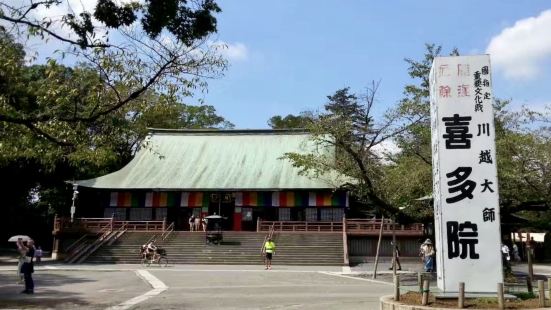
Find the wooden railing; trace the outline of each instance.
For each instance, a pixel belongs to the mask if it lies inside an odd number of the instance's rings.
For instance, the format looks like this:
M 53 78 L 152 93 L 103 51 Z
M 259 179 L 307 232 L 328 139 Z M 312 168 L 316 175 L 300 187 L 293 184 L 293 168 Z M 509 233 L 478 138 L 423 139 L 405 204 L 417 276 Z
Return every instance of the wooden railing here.
M 404 225 L 396 223 L 392 223 L 386 220 L 383 222 L 379 219 L 347 219 L 346 222 L 346 229 L 348 235 L 377 235 L 382 225 L 383 231 L 383 235 L 387 235 L 392 234 L 393 228 L 397 236 L 398 235 L 401 236 L 409 235 L 414 236 L 423 236 L 423 224 L 417 223 Z
M 164 221 L 114 221 L 113 224 L 114 229 L 116 229 L 123 225 L 126 225 L 126 229 L 129 231 L 161 231 L 162 233 L 165 223 Z
M 410 224 L 404 225 L 395 223 L 394 225 L 389 221 L 385 220 L 384 222 L 379 219 L 343 219 L 343 222 L 315 222 L 293 221 L 257 221 L 257 232 L 267 232 L 273 226 L 274 231 L 291 232 L 344 232 L 348 235 L 378 235 L 381 225 L 383 229 L 383 235 L 389 235 L 393 233 L 393 228 L 397 236 L 423 236 L 423 224 Z
M 72 223 L 69 218 L 62 218 L 56 217 L 54 221 L 54 232 L 74 230 L 75 231 L 81 230 L 85 230 L 93 232 L 98 232 L 107 226 L 111 227 L 113 222 L 113 218 L 76 218 Z
M 342 222 L 315 222 L 293 221 L 259 221 L 257 226 L 259 232 L 264 231 L 269 231 L 272 226 L 274 231 L 299 232 L 342 232 L 343 225 Z
M 56 217 L 54 221 L 54 233 L 60 233 L 58 232 L 69 231 L 98 232 L 107 226 L 108 226 L 110 230 L 117 230 L 123 227 L 129 231 L 165 231 L 166 221 L 119 221 L 112 218 L 76 218 L 73 223 L 67 218 L 60 218 Z

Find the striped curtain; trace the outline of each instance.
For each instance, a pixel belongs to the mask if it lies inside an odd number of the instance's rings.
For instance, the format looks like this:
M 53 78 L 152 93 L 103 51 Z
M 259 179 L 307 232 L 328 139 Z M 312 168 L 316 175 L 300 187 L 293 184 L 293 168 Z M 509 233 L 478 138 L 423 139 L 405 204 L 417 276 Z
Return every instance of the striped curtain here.
M 276 207 L 348 207 L 348 196 L 346 192 L 337 192 L 333 193 L 329 192 L 313 192 L 291 191 L 281 191 L 277 192 L 240 192 L 236 193 L 235 202 L 235 206 L 257 207 L 255 206 Z
M 325 192 L 309 192 L 308 206 L 323 207 L 331 207 L 329 206 L 338 207 L 348 207 L 348 198 L 347 193 L 343 192 L 337 192 L 333 193 Z
M 307 206 L 308 204 L 308 192 L 300 192 L 284 191 L 282 192 L 272 192 L 272 206 L 277 207 L 286 207 Z
M 268 207 L 272 205 L 271 196 L 271 192 L 237 192 L 235 196 L 235 206 L 248 206 L 252 207 L 259 206 L 266 206 Z
M 173 192 L 147 192 L 145 198 L 145 207 L 151 207 L 160 208 L 171 207 L 175 205 L 176 203 L 176 198 L 177 194 Z
M 139 206 L 139 202 L 138 195 L 134 194 L 134 195 L 130 192 L 111 192 L 110 198 L 110 202 L 109 206 L 112 207 L 137 207 Z
M 203 205 L 203 199 L 204 195 L 203 192 L 183 192 L 181 195 L 180 206 L 183 207 L 202 207 Z

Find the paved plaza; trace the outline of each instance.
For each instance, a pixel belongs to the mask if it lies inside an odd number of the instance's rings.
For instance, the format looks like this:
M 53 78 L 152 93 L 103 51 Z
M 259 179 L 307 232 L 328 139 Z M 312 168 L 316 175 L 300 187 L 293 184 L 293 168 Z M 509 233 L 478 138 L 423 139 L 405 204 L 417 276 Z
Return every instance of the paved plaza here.
M 274 266 L 273 270 L 267 271 L 261 266 L 172 265 L 165 268 L 143 268 L 138 265 L 72 265 L 52 264 L 38 267 L 34 276 L 36 285 L 36 293 L 32 295 L 19 294 L 23 286 L 17 283 L 15 267 L 11 265 L 0 266 L 0 309 L 77 309 L 108 309 L 112 310 L 135 309 L 379 309 L 379 296 L 392 294 L 391 278 L 387 269 L 388 265 L 384 261 L 380 267 L 385 275 L 381 275 L 375 282 L 365 275 L 372 269 L 372 263 L 364 263 L 351 268 L 334 267 L 292 266 Z M 420 269 L 418 263 L 411 261 L 403 263 L 402 275 L 415 273 Z M 535 265 L 534 269 L 537 274 L 551 276 L 551 265 Z M 514 266 L 514 270 L 521 272 L 527 268 L 525 264 Z M 356 277 L 361 273 L 365 277 Z
M 260 266 L 231 266 L 185 265 L 143 269 L 137 265 L 117 265 L 79 266 L 53 265 L 39 268 L 35 274 L 36 290 L 34 295 L 19 294 L 23 287 L 16 283 L 15 269 L 4 266 L 0 272 L 0 308 L 10 308 L 105 309 L 117 310 L 124 309 L 378 309 L 379 296 L 391 294 L 393 288 L 388 284 L 342 275 L 342 267 L 305 267 L 275 266 L 273 270 L 267 271 Z

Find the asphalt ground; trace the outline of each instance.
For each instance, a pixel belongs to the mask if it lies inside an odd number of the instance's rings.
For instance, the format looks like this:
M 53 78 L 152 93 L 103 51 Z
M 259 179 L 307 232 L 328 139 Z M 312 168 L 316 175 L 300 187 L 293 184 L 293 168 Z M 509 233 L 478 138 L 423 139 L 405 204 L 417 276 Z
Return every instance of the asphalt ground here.
M 24 288 L 23 284 L 18 284 L 15 270 L 5 271 L 0 271 L 0 308 L 24 308 L 79 309 L 103 309 L 109 306 L 118 304 L 150 290 L 150 285 L 138 278 L 134 271 L 106 271 L 102 272 L 90 271 L 39 270 L 34 274 L 35 288 L 35 295 L 20 294 Z
M 3 267 L 0 271 L 0 308 L 81 309 L 146 309 L 379 309 L 379 296 L 391 294 L 392 290 L 390 285 L 359 278 L 342 276 L 342 267 L 284 266 L 274 266 L 272 270 L 266 270 L 261 266 L 223 266 L 189 265 L 170 266 L 165 268 L 143 268 L 138 265 L 89 265 L 71 266 L 58 265 L 37 268 L 34 277 L 36 286 L 34 295 L 19 294 L 24 287 L 16 282 L 15 268 Z
M 392 278 L 386 262 L 379 266 L 382 273 L 374 282 L 369 275 L 374 265 L 368 262 L 351 268 L 304 266 L 274 266 L 272 270 L 264 270 L 262 266 L 170 265 L 165 268 L 143 268 L 139 265 L 72 265 L 54 264 L 37 267 L 34 276 L 36 286 L 34 295 L 19 294 L 23 288 L 22 284 L 18 284 L 14 266 L 0 266 L 0 309 L 108 309 L 112 310 L 135 309 L 379 309 L 379 297 L 392 294 Z M 400 273 L 405 281 L 409 277 L 415 278 L 416 272 L 420 270 L 420 264 L 412 261 L 402 263 L 402 269 Z M 551 276 L 551 265 L 535 265 L 534 270 L 541 275 Z M 521 273 L 527 266 L 522 264 L 512 268 Z

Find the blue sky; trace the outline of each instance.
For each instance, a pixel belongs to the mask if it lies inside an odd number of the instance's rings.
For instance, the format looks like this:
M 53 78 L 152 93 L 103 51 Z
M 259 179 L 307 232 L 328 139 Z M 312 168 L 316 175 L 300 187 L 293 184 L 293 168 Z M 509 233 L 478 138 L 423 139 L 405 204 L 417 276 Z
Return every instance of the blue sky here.
M 380 81 L 377 112 L 393 107 L 403 96 L 404 85 L 412 82 L 407 73 L 405 58 L 422 59 L 426 42 L 441 45 L 445 54 L 456 46 L 462 55 L 490 53 L 493 67 L 494 96 L 514 100 L 513 108 L 517 109 L 524 104 L 538 110 L 551 103 L 551 4 L 548 0 L 521 1 L 517 0 L 464 0 L 459 2 L 411 0 L 383 1 L 337 0 L 280 0 L 276 1 L 230 0 L 217 0 L 223 11 L 218 16 L 218 33 L 210 41 L 227 43 L 228 48 L 224 52 L 231 65 L 222 78 L 209 81 L 208 92 L 189 99 L 186 103 L 193 104 L 203 99 L 205 103 L 215 106 L 219 114 L 235 124 L 237 128 L 268 128 L 267 121 L 271 117 L 321 109 L 327 96 L 344 87 L 351 87 L 352 92 L 361 93 L 373 81 Z M 37 12 L 39 16 L 60 16 L 70 7 L 77 13 L 84 8 L 93 9 L 97 0 L 64 0 L 62 7 L 54 7 L 49 11 Z M 44 58 L 59 47 L 54 39 L 45 44 L 39 41 L 35 47 Z M 19 4 L 21 0 L 7 0 Z
M 551 5 L 548 1 L 473 1 L 449 2 L 437 1 L 275 1 L 224 0 L 218 1 L 223 11 L 218 17 L 219 32 L 216 39 L 228 43 L 227 55 L 232 65 L 223 78 L 209 81 L 209 93 L 204 95 L 205 103 L 214 105 L 221 114 L 240 128 L 267 128 L 267 120 L 274 115 L 283 115 L 321 108 L 326 101 L 326 96 L 341 88 L 349 86 L 355 92 L 362 92 L 372 80 L 381 81 L 378 96 L 380 111 L 392 106 L 401 98 L 404 85 L 411 83 L 404 58 L 420 59 L 424 52 L 424 43 L 442 44 L 445 54 L 455 46 L 465 55 L 490 52 L 493 66 L 494 93 L 497 98 L 512 98 L 517 106 L 526 104 L 538 109 L 551 102 Z

